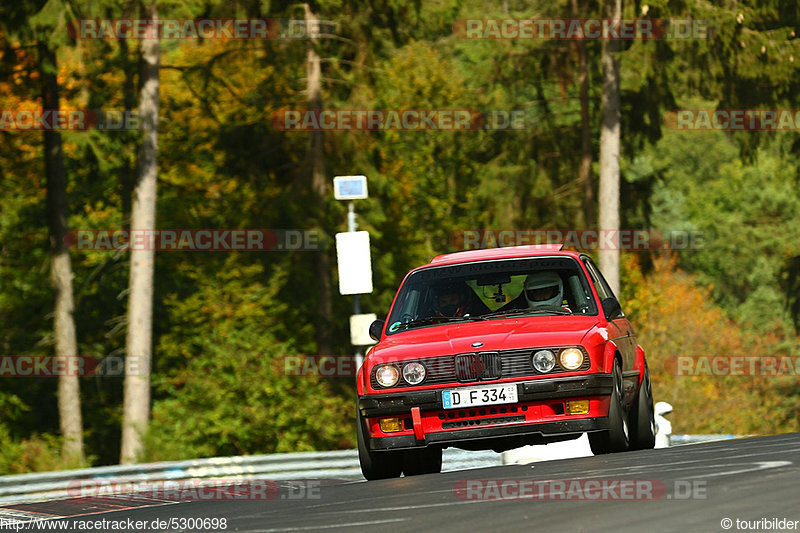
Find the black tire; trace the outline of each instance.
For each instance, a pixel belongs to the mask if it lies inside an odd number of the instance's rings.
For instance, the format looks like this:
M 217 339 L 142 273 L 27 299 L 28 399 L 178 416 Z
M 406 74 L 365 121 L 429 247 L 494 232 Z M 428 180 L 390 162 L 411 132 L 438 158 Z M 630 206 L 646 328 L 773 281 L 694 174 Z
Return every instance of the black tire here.
M 642 383 L 637 396 L 637 408 L 632 418 L 631 430 L 631 441 L 630 445 L 631 449 L 652 449 L 655 445 L 655 427 L 654 410 L 651 383 L 648 369 L 645 362 L 645 369 Z
M 609 430 L 597 432 L 592 432 L 588 434 L 591 450 L 596 455 L 628 451 L 629 447 L 629 431 L 627 415 L 624 404 L 623 385 L 621 363 L 617 360 L 615 362 L 612 375 L 614 384 L 610 400 L 608 420 L 609 424 Z
M 420 450 L 409 450 L 404 453 L 403 462 L 403 472 L 405 476 L 440 473 L 442 466 L 442 448 L 438 447 L 430 447 Z
M 370 451 L 366 442 L 363 418 L 357 408 L 356 415 L 356 421 L 358 452 L 360 465 L 363 476 L 368 480 L 373 480 L 393 478 L 399 477 L 403 468 L 403 453 L 394 451 L 374 452 Z

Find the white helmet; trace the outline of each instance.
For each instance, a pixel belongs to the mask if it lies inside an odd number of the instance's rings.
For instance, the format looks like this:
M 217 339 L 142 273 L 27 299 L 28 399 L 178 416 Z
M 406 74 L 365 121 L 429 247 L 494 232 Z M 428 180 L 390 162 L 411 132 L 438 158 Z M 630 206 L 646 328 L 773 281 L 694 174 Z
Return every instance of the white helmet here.
M 525 282 L 524 289 L 525 297 L 530 308 L 547 307 L 561 307 L 563 300 L 563 286 L 562 281 L 559 275 L 552 271 L 543 271 L 528 275 Z

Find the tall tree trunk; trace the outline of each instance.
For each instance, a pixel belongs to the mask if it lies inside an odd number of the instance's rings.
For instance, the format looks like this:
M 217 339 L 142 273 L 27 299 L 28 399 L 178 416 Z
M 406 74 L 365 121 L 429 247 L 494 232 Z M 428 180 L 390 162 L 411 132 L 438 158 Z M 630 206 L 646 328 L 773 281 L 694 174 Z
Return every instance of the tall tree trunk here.
M 122 431 L 121 463 L 130 464 L 136 461 L 142 450 L 142 439 L 147 428 L 150 408 L 150 374 L 152 354 L 152 325 L 154 266 L 155 251 L 153 246 L 145 246 L 140 249 L 132 249 L 130 264 L 128 323 L 126 343 L 123 426 Z M 139 95 L 139 113 L 144 135 L 138 158 L 138 174 L 133 193 L 131 220 L 131 232 L 155 229 L 157 171 L 157 134 L 159 103 L 159 61 L 160 47 L 158 37 L 142 40 L 141 84 Z M 150 19 L 157 20 L 157 11 L 154 3 L 147 8 Z
M 616 232 L 620 224 L 619 199 L 620 177 L 619 159 L 620 155 L 620 114 L 619 69 L 615 54 L 619 49 L 619 41 L 604 40 L 602 46 L 602 55 L 603 79 L 601 105 L 602 111 L 600 146 L 599 231 Z M 619 297 L 620 282 L 619 277 L 619 246 L 616 244 L 608 249 L 601 248 L 598 255 L 599 267 L 615 294 Z M 621 19 L 621 0 L 606 0 L 605 5 L 606 17 L 617 20 Z M 618 238 L 613 241 L 618 243 Z
M 58 130 L 45 130 L 44 135 L 45 172 L 47 184 L 47 215 L 50 237 L 50 261 L 51 279 L 55 293 L 54 310 L 54 324 L 55 354 L 59 356 L 77 357 L 77 343 L 75 326 L 71 260 L 65 239 L 68 229 L 68 209 L 65 173 L 61 135 Z M 64 438 L 62 452 L 68 460 L 83 462 L 82 416 L 81 411 L 79 376 L 63 374 L 58 377 L 58 406 L 61 433 Z M 42 101 L 44 110 L 58 110 L 60 105 L 56 54 L 47 44 L 38 43 L 39 63 L 42 82 Z
M 319 354 L 332 354 L 331 337 L 330 333 L 332 309 L 331 296 L 331 263 L 327 250 L 322 250 L 314 259 L 315 276 L 317 281 L 317 293 L 318 297 L 315 318 L 315 325 L 317 348 Z M 324 135 L 322 131 L 311 131 L 307 149 L 306 160 L 309 173 L 311 189 L 314 196 L 318 225 L 324 229 L 328 183 L 325 170 L 324 145 Z M 307 2 L 304 6 L 307 34 L 311 37 L 308 44 L 307 61 L 307 104 L 309 109 L 322 109 L 321 80 L 321 61 L 316 49 L 318 42 L 319 25 L 315 23 L 318 19 Z
M 596 210 L 594 188 L 591 172 L 593 158 L 592 143 L 592 136 L 589 106 L 589 91 L 588 62 L 586 44 L 583 40 L 576 40 L 579 60 L 579 70 L 578 77 L 580 93 L 581 133 L 581 156 L 579 170 L 579 181 L 582 185 L 583 193 L 584 226 L 591 229 L 596 222 Z M 572 16 L 577 19 L 581 16 L 577 0 L 572 0 Z
M 119 55 L 124 71 L 123 92 L 124 112 L 127 117 L 136 105 L 137 95 L 136 95 L 134 62 L 130 60 L 129 48 L 126 37 L 122 36 L 118 38 L 119 50 Z M 128 147 L 126 145 L 122 166 L 120 170 L 120 193 L 122 213 L 122 219 L 126 225 L 130 223 L 133 183 L 134 179 L 135 163 L 132 162 L 133 157 L 129 157 Z M 125 17 L 130 16 L 126 12 Z

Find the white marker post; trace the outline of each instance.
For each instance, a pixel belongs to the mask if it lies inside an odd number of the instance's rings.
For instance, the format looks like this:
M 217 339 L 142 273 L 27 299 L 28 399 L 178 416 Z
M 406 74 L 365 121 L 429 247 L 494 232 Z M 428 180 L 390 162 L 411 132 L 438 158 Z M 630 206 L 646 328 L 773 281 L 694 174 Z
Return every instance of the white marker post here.
M 363 361 L 360 347 L 375 343 L 369 336 L 354 332 L 353 328 L 364 329 L 364 324 L 375 319 L 375 314 L 361 315 L 359 294 L 371 293 L 373 289 L 372 282 L 371 259 L 368 231 L 358 232 L 354 205 L 354 200 L 368 198 L 367 181 L 366 175 L 355 176 L 336 176 L 333 181 L 335 199 L 348 201 L 348 232 L 336 234 L 337 263 L 339 276 L 339 290 L 342 295 L 354 294 L 354 313 L 350 318 L 352 344 L 356 347 L 356 366 L 360 367 Z

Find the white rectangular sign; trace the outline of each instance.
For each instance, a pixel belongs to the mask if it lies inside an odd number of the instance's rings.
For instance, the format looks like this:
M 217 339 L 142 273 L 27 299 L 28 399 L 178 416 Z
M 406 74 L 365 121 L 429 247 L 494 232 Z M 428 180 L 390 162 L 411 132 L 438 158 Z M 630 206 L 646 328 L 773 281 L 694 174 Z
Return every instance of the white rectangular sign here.
M 517 402 L 517 389 L 516 385 L 495 385 L 497 386 L 475 387 L 468 387 L 442 391 L 443 408 L 448 409 L 454 408 L 469 407 L 481 405 L 491 405 Z
M 372 313 L 365 314 L 351 315 L 350 318 L 350 326 L 351 344 L 354 346 L 366 346 L 375 344 L 377 342 L 369 336 L 369 327 L 377 318 L 376 314 Z
M 356 232 L 344 232 L 335 234 L 339 280 L 339 292 L 343 295 L 372 293 L 373 292 L 369 235 L 368 231 L 360 231 Z

